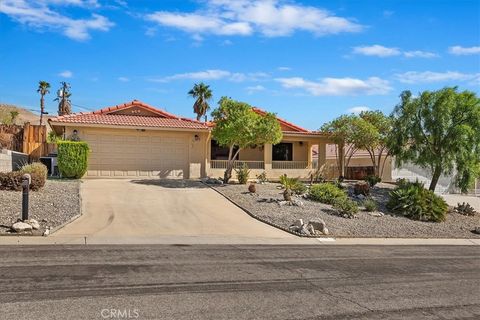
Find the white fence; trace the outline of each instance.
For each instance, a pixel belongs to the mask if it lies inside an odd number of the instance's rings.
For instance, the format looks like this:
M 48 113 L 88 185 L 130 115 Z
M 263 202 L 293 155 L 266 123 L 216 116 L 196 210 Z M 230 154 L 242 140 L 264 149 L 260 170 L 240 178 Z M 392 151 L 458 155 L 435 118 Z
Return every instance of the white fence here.
M 308 169 L 308 161 L 272 161 L 272 169 Z
M 264 169 L 264 162 L 262 161 L 245 161 L 236 160 L 233 167 L 234 169 L 238 169 L 242 168 L 245 164 L 250 169 Z M 210 165 L 212 169 L 226 169 L 228 164 L 228 160 L 211 160 L 211 164 Z

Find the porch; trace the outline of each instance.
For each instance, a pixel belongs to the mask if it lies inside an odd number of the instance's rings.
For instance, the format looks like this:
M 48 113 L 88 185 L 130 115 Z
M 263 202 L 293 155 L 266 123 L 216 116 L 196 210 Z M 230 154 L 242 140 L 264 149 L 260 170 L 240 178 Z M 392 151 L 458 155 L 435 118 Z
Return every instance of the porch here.
M 234 169 L 242 168 L 245 164 L 250 170 L 250 178 L 254 178 L 263 172 L 265 172 L 269 180 L 278 180 L 281 175 L 286 174 L 291 177 L 295 177 L 306 180 L 310 178 L 317 169 L 326 163 L 326 147 L 328 140 L 326 137 L 318 133 L 286 134 L 284 131 L 284 139 L 277 145 L 268 144 L 240 150 L 238 156 L 234 162 Z M 213 177 L 221 177 L 228 165 L 228 149 L 218 146 L 214 140 L 212 140 L 208 150 L 207 165 L 207 175 Z M 318 149 L 318 159 L 313 159 L 313 148 Z M 235 171 L 232 178 L 236 178 Z

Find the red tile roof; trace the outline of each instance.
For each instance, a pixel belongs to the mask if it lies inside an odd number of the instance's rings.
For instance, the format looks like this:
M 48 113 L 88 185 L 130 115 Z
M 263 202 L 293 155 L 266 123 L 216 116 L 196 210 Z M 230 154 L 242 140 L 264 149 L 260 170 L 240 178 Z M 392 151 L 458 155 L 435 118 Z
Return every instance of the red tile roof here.
M 293 129 L 288 131 L 292 131 L 309 133 L 312 132 L 304 128 L 298 126 L 281 118 L 277 117 L 276 117 L 279 122 L 285 126 L 290 128 Z M 259 108 L 255 107 L 252 107 L 253 111 L 260 115 L 265 115 L 267 112 Z
M 208 127 L 205 123 L 190 119 L 179 117 L 165 111 L 153 107 L 137 100 L 131 102 L 102 109 L 97 111 L 84 113 L 76 113 L 68 115 L 59 116 L 49 119 L 49 123 L 61 123 L 103 125 L 122 126 L 147 127 L 154 127 L 180 129 L 187 129 L 208 130 Z M 136 115 L 112 114 L 112 112 L 118 111 L 133 106 L 142 108 L 159 115 L 157 116 L 144 116 Z

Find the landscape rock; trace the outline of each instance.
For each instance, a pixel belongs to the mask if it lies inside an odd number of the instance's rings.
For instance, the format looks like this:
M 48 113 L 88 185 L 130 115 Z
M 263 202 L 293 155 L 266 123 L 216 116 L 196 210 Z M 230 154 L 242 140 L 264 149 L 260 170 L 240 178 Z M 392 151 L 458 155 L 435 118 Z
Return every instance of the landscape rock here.
M 321 219 L 317 220 L 312 220 L 308 222 L 308 225 L 311 225 L 314 229 L 319 231 L 323 233 L 324 233 L 324 228 L 325 230 L 326 226 L 325 222 Z
M 45 232 L 44 230 L 43 236 L 48 236 L 50 233 L 50 228 L 51 227 L 47 226 Z
M 479 227 L 477 227 L 474 229 L 474 233 L 479 234 L 480 234 L 480 225 Z
M 369 212 L 368 214 L 371 216 L 377 217 L 381 217 L 385 215 L 381 212 L 375 211 L 377 212 Z
M 30 224 L 23 222 L 15 222 L 11 227 L 14 231 L 18 233 L 21 232 L 28 231 L 32 231 L 32 227 Z
M 323 231 L 324 236 L 325 235 L 329 235 L 329 231 L 327 227 L 325 227 Z
M 304 203 L 302 201 L 295 199 L 291 201 L 290 204 L 295 206 L 304 207 Z
M 33 229 L 37 230 L 40 229 L 40 225 L 38 221 L 34 219 L 30 219 L 25 222 L 31 225 Z
M 289 202 L 287 201 L 286 201 L 282 200 L 284 201 L 279 201 L 278 202 L 277 201 L 278 205 L 283 206 L 287 204 Z
M 299 232 L 304 235 L 311 235 L 310 231 L 308 229 L 307 225 L 304 224 L 304 226 L 303 224 Z
M 313 226 L 310 224 L 308 224 L 307 227 L 308 232 L 312 235 L 316 234 L 315 233 L 315 230 Z

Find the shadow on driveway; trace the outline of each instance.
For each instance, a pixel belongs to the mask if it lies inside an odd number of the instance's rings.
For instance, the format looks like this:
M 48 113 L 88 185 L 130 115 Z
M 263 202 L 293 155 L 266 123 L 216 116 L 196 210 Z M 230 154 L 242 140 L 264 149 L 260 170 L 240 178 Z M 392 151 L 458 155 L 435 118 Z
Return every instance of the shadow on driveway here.
M 167 188 L 197 188 L 201 189 L 210 188 L 199 181 L 190 180 L 176 179 L 143 179 L 141 180 L 132 180 L 131 183 L 145 185 L 149 185 L 162 187 Z

